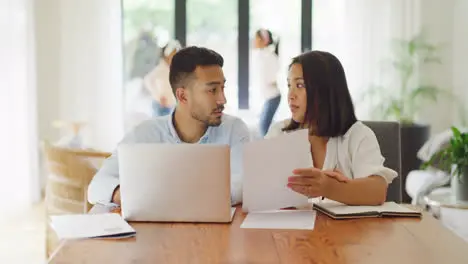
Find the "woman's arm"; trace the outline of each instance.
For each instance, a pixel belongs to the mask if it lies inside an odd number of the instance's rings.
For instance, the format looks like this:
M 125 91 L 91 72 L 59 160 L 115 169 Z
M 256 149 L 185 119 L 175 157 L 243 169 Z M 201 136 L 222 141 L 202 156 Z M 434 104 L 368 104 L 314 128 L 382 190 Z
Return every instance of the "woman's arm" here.
M 388 186 L 397 175 L 396 172 L 384 166 L 384 162 L 376 136 L 370 129 L 364 126 L 364 127 L 350 135 L 352 142 L 350 142 L 348 151 L 352 153 L 350 166 L 346 171 L 350 170 L 351 175 L 345 175 L 352 180 L 346 181 L 338 180 L 346 177 L 344 175 L 338 176 L 333 174 L 338 172 L 323 171 L 313 168 L 297 169 L 293 171 L 293 176 L 289 177 L 288 182 L 288 187 L 294 191 L 303 194 L 310 198 L 323 196 L 330 199 L 349 205 L 380 205 L 386 201 L 387 192 Z
M 326 198 L 350 205 L 380 205 L 384 203 L 386 199 L 387 189 L 388 185 L 386 179 L 381 176 L 372 175 L 368 177 L 355 179 L 348 182 L 340 182 L 333 179 L 329 179 L 328 189 L 324 192 Z
M 352 153 L 351 160 L 351 168 L 353 179 L 347 183 L 343 183 L 332 181 L 330 190 L 327 197 L 328 198 L 351 205 L 377 205 L 385 203 L 388 186 L 397 175 L 396 172 L 384 166 L 384 158 L 381 153 L 380 147 L 377 139 L 374 133 L 370 128 L 364 126 L 351 135 L 350 149 L 348 150 Z
M 306 168 L 304 169 L 297 169 L 293 171 L 294 176 L 289 177 L 288 182 L 288 187 L 295 191 L 304 195 L 310 198 L 318 197 L 322 196 L 348 205 L 379 205 L 385 202 L 387 189 L 388 185 L 386 179 L 381 176 L 371 175 L 372 176 L 349 180 L 342 180 L 347 178 L 339 172 L 324 171 L 314 168 Z

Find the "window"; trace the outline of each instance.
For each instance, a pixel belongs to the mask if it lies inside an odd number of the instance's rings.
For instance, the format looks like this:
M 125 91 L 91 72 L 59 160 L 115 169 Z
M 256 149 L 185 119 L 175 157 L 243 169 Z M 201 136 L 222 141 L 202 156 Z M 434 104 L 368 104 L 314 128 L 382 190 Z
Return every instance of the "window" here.
M 124 49 L 125 77 L 125 108 L 126 112 L 139 113 L 151 116 L 152 112 L 151 107 L 152 98 L 143 86 L 142 80 L 146 74 L 156 66 L 161 56 L 161 48 L 174 36 L 175 6 L 174 0 L 154 1 L 156 0 L 123 0 L 123 27 Z
M 238 32 L 237 1 L 233 0 L 187 0 L 187 46 L 193 45 L 206 47 L 214 50 L 222 55 L 224 59 L 224 66 L 223 68 L 226 79 L 226 87 L 225 91 L 227 100 L 226 108 L 226 112 L 235 112 L 238 108 Z
M 287 68 L 293 57 L 301 54 L 301 0 L 295 0 L 288 1 L 278 0 L 252 0 L 250 3 L 250 35 L 252 40 L 256 31 L 260 28 L 265 28 L 271 30 L 272 34 L 279 38 L 279 48 L 280 70 L 278 77 L 278 86 L 282 94 L 281 102 L 274 119 L 281 120 L 290 116 L 287 100 Z M 259 97 L 255 95 L 254 87 L 250 87 L 250 106 L 254 112 L 258 112 L 264 102 Z M 252 71 L 251 75 L 256 74 Z

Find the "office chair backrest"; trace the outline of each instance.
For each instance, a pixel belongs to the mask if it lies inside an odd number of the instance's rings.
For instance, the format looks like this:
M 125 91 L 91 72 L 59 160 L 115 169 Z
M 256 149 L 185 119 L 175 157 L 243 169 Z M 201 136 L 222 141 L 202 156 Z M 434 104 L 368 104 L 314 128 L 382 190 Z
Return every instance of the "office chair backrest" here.
M 393 201 L 399 203 L 402 201 L 401 167 L 401 156 L 400 133 L 400 124 L 397 122 L 366 121 L 365 121 L 362 122 L 373 130 L 376 136 L 380 146 L 381 152 L 385 160 L 384 165 L 389 168 L 394 170 L 398 173 L 398 177 L 393 180 L 388 189 L 387 196 L 387 201 Z

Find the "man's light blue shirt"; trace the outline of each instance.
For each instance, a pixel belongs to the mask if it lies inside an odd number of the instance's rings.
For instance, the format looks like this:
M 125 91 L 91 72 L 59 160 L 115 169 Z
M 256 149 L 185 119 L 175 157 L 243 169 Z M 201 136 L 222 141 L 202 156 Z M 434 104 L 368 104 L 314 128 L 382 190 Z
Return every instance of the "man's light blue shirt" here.
M 229 145 L 231 148 L 231 196 L 234 203 L 240 202 L 242 195 L 242 145 L 250 140 L 250 133 L 245 123 L 239 118 L 228 115 L 223 115 L 221 124 L 216 127 L 209 127 L 197 144 L 212 144 Z M 170 143 L 177 144 L 184 143 L 179 137 L 175 129 L 173 122 L 173 114 L 165 116 L 158 117 L 145 121 L 138 125 L 125 135 L 124 139 L 119 143 Z M 93 204 L 99 203 L 108 203 L 112 200 L 112 196 L 115 189 L 119 184 L 119 173 L 118 154 L 116 149 L 111 156 L 105 160 L 102 166 L 91 182 L 88 188 L 88 201 Z

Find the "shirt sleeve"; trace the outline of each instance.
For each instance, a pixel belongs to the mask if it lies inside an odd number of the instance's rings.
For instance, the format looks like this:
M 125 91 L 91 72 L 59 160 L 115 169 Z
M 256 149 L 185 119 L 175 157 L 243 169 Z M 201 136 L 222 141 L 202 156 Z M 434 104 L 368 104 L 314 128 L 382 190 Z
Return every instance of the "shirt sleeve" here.
M 379 144 L 376 137 L 374 133 L 371 129 L 366 127 L 366 130 L 360 131 L 362 136 L 357 143 L 352 160 L 352 172 L 354 178 L 362 178 L 367 177 L 372 175 L 381 176 L 390 184 L 395 177 L 397 177 L 397 173 L 393 170 L 388 168 L 383 165 L 385 160 L 381 153 Z
M 231 200 L 234 205 L 242 201 L 242 186 L 243 174 L 242 167 L 243 149 L 243 145 L 251 141 L 250 131 L 247 126 L 242 120 L 238 119 L 234 123 L 232 130 L 231 143 L 230 145 L 231 149 Z
M 267 133 L 264 137 L 264 139 L 266 139 L 273 138 L 282 134 L 283 132 L 282 130 L 285 126 L 285 121 L 281 121 L 283 122 L 274 123 L 276 124 L 271 125 Z
M 119 177 L 119 166 L 117 148 L 116 148 L 110 157 L 105 160 L 99 170 L 93 178 L 88 187 L 88 200 L 90 204 L 103 203 L 107 203 L 111 202 L 114 191 L 120 184 Z M 141 125 L 137 126 L 126 134 L 119 144 L 130 143 L 137 143 L 153 141 L 160 141 L 157 136 L 150 133 L 152 131 L 146 123 L 142 123 Z

